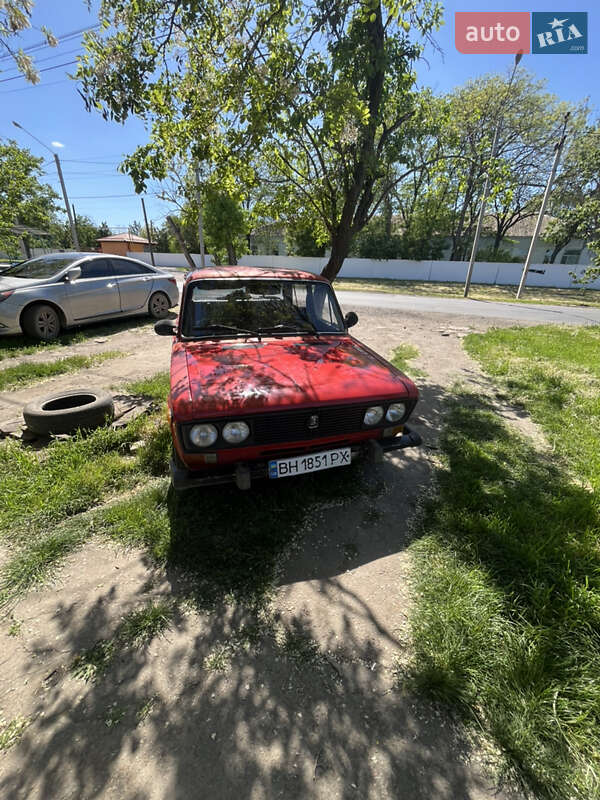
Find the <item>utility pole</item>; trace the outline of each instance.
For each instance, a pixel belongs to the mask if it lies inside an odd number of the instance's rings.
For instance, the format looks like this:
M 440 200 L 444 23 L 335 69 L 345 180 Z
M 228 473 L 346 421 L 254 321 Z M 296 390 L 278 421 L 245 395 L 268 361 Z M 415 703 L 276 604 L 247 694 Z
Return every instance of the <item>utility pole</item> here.
M 203 227 L 202 196 L 201 191 L 200 174 L 199 167 L 196 167 L 195 171 L 195 175 L 197 194 L 198 218 L 198 230 L 200 250 L 200 259 L 202 268 L 206 267 L 205 260 L 204 240 Z
M 76 228 L 72 214 L 61 167 L 59 156 L 49 147 L 17 122 L 13 120 L 13 125 L 27 134 L 52 154 L 55 162 L 62 191 L 66 211 L 70 226 L 73 244 L 76 250 L 80 250 L 79 242 Z
M 153 250 L 153 245 L 151 237 L 151 232 L 148 223 L 144 199 L 142 196 L 141 202 L 145 224 L 146 231 L 149 244 L 149 248 L 151 260 L 152 265 L 155 266 L 155 262 Z
M 470 259 L 464 289 L 464 298 L 468 297 L 476 257 L 479 245 L 480 236 L 485 215 L 489 190 L 490 178 L 489 169 L 487 170 L 480 210 Z M 497 146 L 502 120 L 502 115 L 500 112 L 497 124 L 495 128 L 491 153 L 491 160 L 495 159 Z M 522 50 L 515 55 L 513 70 L 507 88 L 503 102 L 508 98 L 517 67 L 522 57 Z M 502 104 L 499 111 L 502 112 Z
M 539 235 L 549 197 L 566 138 L 566 128 L 570 112 L 566 112 L 564 119 L 560 138 L 554 147 L 555 153 L 551 171 L 547 183 L 536 223 L 523 269 L 521 279 L 515 299 L 520 299 L 526 282 L 527 276 L 533 256 L 534 249 Z
M 69 202 L 59 157 L 58 154 L 53 152 L 55 162 L 62 190 L 63 197 L 71 230 L 72 239 L 75 250 L 80 251 L 80 246 L 76 226 Z

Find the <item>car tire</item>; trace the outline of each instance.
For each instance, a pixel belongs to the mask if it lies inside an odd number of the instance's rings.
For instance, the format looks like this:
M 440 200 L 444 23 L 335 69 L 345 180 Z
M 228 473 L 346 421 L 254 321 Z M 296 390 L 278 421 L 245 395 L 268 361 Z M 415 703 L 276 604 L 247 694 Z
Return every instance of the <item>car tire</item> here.
M 158 320 L 166 318 L 168 316 L 170 307 L 170 301 L 167 295 L 163 292 L 155 292 L 150 297 L 148 305 L 148 314 L 154 319 Z
M 27 308 L 23 314 L 22 321 L 22 326 L 23 330 L 26 335 L 39 340 L 47 341 L 56 339 L 60 333 L 61 329 L 61 324 L 60 317 L 56 309 L 48 304 L 38 303 Z
M 23 416 L 28 429 L 39 435 L 64 434 L 73 433 L 79 429 L 84 430 L 90 430 L 101 426 L 114 419 L 114 405 L 112 396 L 108 392 L 92 389 L 77 389 L 51 395 L 28 404 L 23 411 Z

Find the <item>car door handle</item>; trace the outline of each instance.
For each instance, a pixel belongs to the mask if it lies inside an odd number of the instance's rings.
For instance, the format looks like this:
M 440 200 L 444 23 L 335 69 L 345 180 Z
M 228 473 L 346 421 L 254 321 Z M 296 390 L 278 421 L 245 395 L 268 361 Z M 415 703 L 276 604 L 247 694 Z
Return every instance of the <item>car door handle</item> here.
M 112 283 L 112 282 L 107 284 L 107 288 L 114 288 L 116 285 L 116 283 Z

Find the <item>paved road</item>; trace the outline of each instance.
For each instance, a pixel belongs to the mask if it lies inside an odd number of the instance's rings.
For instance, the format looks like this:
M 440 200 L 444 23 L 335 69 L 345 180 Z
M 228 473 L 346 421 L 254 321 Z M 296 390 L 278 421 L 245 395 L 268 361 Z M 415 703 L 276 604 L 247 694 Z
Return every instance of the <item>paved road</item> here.
M 600 324 L 600 308 L 566 306 L 518 304 L 467 299 L 431 297 L 374 292 L 338 291 L 337 294 L 344 311 L 363 306 L 420 312 L 438 313 L 446 315 L 477 316 L 487 318 L 506 319 L 522 322 L 555 323 L 559 324 L 580 325 Z
M 528 322 L 565 324 L 572 325 L 600 325 L 600 308 L 527 304 L 522 304 L 465 299 L 408 295 L 365 291 L 337 291 L 336 293 L 345 312 L 358 307 L 385 308 L 440 314 L 513 320 L 517 322 Z M 180 291 L 183 284 L 183 276 L 178 272 L 177 277 Z

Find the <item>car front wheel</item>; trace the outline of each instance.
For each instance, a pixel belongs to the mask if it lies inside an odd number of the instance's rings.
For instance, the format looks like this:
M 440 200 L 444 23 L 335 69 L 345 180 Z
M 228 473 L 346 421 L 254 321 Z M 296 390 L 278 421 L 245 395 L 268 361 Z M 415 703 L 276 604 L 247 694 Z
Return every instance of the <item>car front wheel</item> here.
M 162 319 L 167 317 L 169 312 L 170 304 L 168 297 L 162 292 L 155 292 L 150 298 L 148 308 L 150 316 L 155 319 Z
M 52 306 L 44 304 L 37 304 L 25 310 L 22 320 L 22 327 L 26 335 L 41 340 L 53 340 L 57 338 L 61 329 L 61 325 L 59 316 L 57 312 Z

